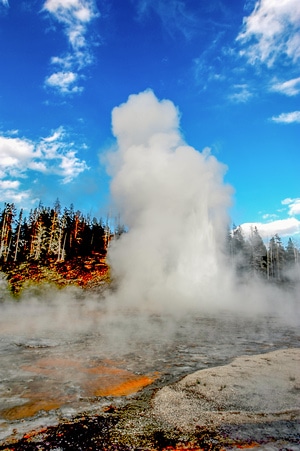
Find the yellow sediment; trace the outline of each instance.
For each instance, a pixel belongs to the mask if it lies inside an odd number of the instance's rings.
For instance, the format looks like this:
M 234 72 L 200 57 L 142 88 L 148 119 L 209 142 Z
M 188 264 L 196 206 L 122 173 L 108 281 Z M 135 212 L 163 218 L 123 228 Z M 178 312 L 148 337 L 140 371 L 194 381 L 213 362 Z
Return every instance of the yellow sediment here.
M 48 411 L 56 409 L 60 407 L 62 403 L 60 402 L 48 399 L 49 400 L 34 400 L 20 406 L 15 406 L 1 411 L 0 413 L 3 418 L 10 421 L 14 420 L 18 420 L 29 417 L 33 416 L 41 410 Z
M 120 383 L 116 381 L 111 383 L 109 386 L 101 388 L 95 391 L 95 396 L 125 396 L 130 394 L 135 393 L 153 382 L 155 378 L 151 378 L 147 376 L 136 376 L 132 375 L 132 377 Z

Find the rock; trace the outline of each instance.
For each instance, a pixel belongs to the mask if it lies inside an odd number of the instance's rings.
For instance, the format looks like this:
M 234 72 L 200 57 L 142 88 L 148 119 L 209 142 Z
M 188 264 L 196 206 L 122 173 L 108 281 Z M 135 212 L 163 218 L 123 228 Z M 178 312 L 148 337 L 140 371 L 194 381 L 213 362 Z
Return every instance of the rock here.
M 152 407 L 155 417 L 173 427 L 192 432 L 198 427 L 217 427 L 223 424 L 268 423 L 275 421 L 288 420 L 300 420 L 300 349 L 285 349 L 255 356 L 245 356 L 234 359 L 230 364 L 216 368 L 200 370 L 188 376 L 171 386 L 167 386 L 158 391 L 152 401 Z

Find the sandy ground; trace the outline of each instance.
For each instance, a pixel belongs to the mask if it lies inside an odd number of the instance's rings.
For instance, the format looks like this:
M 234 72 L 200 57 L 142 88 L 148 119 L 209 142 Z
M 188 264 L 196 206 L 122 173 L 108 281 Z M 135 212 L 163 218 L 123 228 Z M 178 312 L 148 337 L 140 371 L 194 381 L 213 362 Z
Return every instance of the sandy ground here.
M 255 356 L 244 356 L 235 359 L 228 365 L 197 371 L 171 386 L 167 386 L 158 391 L 152 401 L 153 414 L 160 420 L 176 428 L 189 432 L 202 427 L 217 427 L 228 425 L 242 429 L 242 425 L 256 425 L 268 429 L 268 425 L 273 425 L 273 431 L 269 429 L 269 434 L 280 437 L 280 431 L 274 430 L 275 426 L 286 424 L 293 425 L 293 434 L 299 437 L 299 448 L 294 448 L 300 450 L 300 349 L 285 349 Z

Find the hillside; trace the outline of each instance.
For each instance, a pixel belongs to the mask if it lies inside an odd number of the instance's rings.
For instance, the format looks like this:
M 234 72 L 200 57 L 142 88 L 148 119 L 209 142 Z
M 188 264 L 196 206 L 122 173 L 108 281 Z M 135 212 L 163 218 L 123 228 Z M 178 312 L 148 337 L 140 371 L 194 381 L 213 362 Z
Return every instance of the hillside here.
M 15 295 L 19 295 L 23 289 L 33 285 L 42 283 L 53 284 L 58 287 L 63 287 L 72 285 L 84 288 L 95 288 L 109 281 L 109 269 L 106 263 L 105 258 L 101 255 L 97 255 L 92 257 L 79 257 L 63 262 L 57 262 L 53 260 L 49 259 L 45 265 L 38 262 L 23 262 L 19 264 L 0 265 L 0 269 L 7 284 L 9 291 Z

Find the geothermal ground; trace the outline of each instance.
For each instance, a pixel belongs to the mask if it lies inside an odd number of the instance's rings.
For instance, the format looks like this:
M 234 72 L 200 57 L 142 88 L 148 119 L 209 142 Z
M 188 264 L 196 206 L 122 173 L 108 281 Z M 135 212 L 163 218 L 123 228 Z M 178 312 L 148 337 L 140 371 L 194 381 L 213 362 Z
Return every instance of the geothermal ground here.
M 265 450 L 300 450 L 300 378 L 299 327 L 293 320 L 261 315 L 249 317 L 224 311 L 220 314 L 166 315 L 142 314 L 132 311 L 113 313 L 105 310 L 96 297 L 82 299 L 76 294 L 48 293 L 46 299 L 32 296 L 18 304 L 3 304 L 0 335 L 0 450 L 57 450 L 148 449 L 230 449 L 251 448 Z

